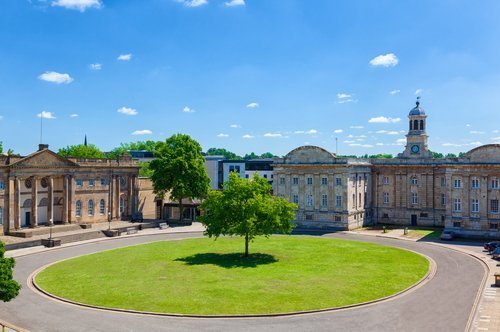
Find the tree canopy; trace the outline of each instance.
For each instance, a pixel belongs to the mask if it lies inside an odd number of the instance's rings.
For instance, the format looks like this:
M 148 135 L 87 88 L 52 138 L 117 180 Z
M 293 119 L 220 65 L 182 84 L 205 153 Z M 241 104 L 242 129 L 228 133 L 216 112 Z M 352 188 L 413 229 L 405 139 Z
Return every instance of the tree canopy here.
M 206 212 L 198 218 L 206 227 L 205 235 L 217 238 L 222 235 L 236 235 L 245 237 L 245 257 L 249 256 L 249 243 L 257 236 L 269 236 L 272 232 L 290 233 L 293 228 L 292 222 L 296 205 L 280 197 L 274 196 L 270 193 L 271 188 L 267 180 L 256 175 L 251 179 L 244 179 L 239 177 L 237 173 L 231 173 L 229 180 L 225 183 L 222 191 L 211 190 L 199 209 Z
M 58 154 L 65 157 L 86 158 L 106 158 L 103 152 L 93 144 L 86 145 L 82 144 L 77 145 L 71 145 L 64 148 L 59 149 Z
M 124 153 L 132 150 L 145 151 L 149 151 L 155 153 L 157 148 L 163 142 L 159 141 L 148 140 L 146 141 L 142 141 L 125 143 L 121 143 L 119 147 L 114 148 L 111 152 L 107 153 L 108 158 L 116 158 L 120 155 Z
M 211 155 L 224 156 L 224 158 L 231 160 L 235 160 L 242 159 L 242 157 L 237 155 L 234 153 L 225 149 L 226 148 L 210 148 L 206 151 L 206 155 Z
M 177 134 L 168 138 L 157 147 L 155 159 L 151 161 L 150 166 L 152 173 L 151 177 L 155 193 L 162 196 L 168 191 L 171 198 L 179 202 L 180 216 L 178 221 L 182 222 L 183 211 L 182 198 L 189 198 L 191 199 L 204 197 L 208 191 L 210 183 L 204 164 L 204 159 L 201 153 L 202 149 L 199 143 L 191 138 L 189 135 Z
M 13 269 L 15 265 L 15 260 L 12 258 L 5 258 L 4 256 L 5 250 L 4 243 L 0 241 L 0 299 L 4 302 L 8 302 L 13 299 L 17 296 L 21 287 L 13 278 Z

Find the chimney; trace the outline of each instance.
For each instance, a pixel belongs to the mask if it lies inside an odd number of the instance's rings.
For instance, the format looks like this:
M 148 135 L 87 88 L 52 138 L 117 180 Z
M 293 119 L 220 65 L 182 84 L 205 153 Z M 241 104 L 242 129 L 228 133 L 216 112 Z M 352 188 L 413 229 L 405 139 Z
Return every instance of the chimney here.
M 39 144 L 38 152 L 39 151 L 45 150 L 49 148 L 49 145 L 47 144 Z

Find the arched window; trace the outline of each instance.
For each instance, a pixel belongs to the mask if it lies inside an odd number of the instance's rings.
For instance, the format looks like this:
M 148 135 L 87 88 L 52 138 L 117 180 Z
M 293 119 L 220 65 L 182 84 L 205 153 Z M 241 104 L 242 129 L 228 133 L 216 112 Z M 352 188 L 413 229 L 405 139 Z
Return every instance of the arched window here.
M 413 123 L 411 119 L 409 122 L 409 130 L 413 130 L 413 128 L 412 123 Z
M 89 200 L 88 203 L 88 214 L 89 216 L 93 216 L 94 214 L 94 204 L 93 200 Z
M 77 200 L 76 203 L 76 207 L 75 212 L 77 217 L 81 217 L 81 214 L 82 204 L 80 200 Z
M 416 185 L 418 184 L 418 180 L 417 177 L 412 177 L 411 179 L 411 183 L 412 185 Z
M 420 130 L 422 130 L 423 132 L 424 128 L 424 120 L 420 120 Z
M 32 200 L 30 199 L 26 199 L 24 202 L 22 207 L 25 208 L 30 208 L 32 204 Z
M 44 197 L 44 198 L 41 199 L 38 206 L 41 207 L 49 206 L 48 205 L 48 199 Z
M 100 215 L 104 215 L 105 211 L 105 203 L 104 199 L 101 199 L 100 202 L 100 208 L 99 206 L 100 211 Z
M 414 130 L 418 130 L 418 125 L 419 127 L 418 120 L 414 120 L 414 126 L 413 124 Z

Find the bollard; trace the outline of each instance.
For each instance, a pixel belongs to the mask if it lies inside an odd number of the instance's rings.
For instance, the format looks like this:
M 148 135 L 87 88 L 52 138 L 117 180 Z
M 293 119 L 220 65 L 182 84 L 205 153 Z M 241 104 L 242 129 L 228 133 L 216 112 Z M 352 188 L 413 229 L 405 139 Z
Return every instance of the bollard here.
M 404 230 L 404 235 L 408 235 L 408 227 L 405 227 Z
M 383 233 L 384 233 L 388 232 L 386 231 L 386 227 L 384 224 L 383 229 Z

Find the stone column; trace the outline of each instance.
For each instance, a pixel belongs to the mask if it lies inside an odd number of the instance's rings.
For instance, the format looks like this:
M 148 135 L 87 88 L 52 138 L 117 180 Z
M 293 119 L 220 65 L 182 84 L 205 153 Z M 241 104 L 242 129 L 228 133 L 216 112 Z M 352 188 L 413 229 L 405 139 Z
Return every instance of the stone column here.
M 38 203 L 38 195 L 37 191 L 38 187 L 38 180 L 36 177 L 32 177 L 32 192 L 31 196 L 32 202 L 31 209 L 30 228 L 33 228 L 37 227 L 38 217 L 37 219 Z
M 53 223 L 53 178 L 51 175 L 48 179 L 48 191 L 47 196 L 48 200 L 47 211 L 47 222 L 49 226 L 54 224 Z
M 76 204 L 75 195 L 75 188 L 76 186 L 74 182 L 74 178 L 71 174 L 68 177 L 68 189 L 67 193 L 68 197 L 67 202 L 67 221 L 68 223 L 72 223 L 74 219 L 73 216 L 73 208 Z
M 114 211 L 113 207 L 114 199 L 114 191 L 113 193 L 114 187 L 113 177 L 111 174 L 108 179 L 108 201 L 107 210 L 108 216 L 107 214 L 108 221 L 111 221 L 113 218 Z
M 8 234 L 9 231 L 11 226 L 11 211 L 12 199 L 13 197 L 11 187 L 11 182 L 10 180 L 7 176 L 5 179 L 1 179 L 4 181 L 4 200 L 2 220 L 0 220 L 0 221 L 3 225 L 3 234 Z
M 127 189 L 127 198 L 128 202 L 126 212 L 129 216 L 132 216 L 133 212 L 133 176 L 129 176 L 128 178 Z
M 18 231 L 21 227 L 21 212 L 20 191 L 20 179 L 16 177 L 14 180 L 14 206 L 13 211 L 14 225 L 14 229 Z
M 120 212 L 120 176 L 116 175 L 114 179 L 114 204 L 115 218 L 119 221 L 121 217 Z
M 69 183 L 68 185 L 69 180 L 67 175 L 63 175 L 63 197 L 62 216 L 62 220 L 63 224 L 67 224 L 68 222 L 68 205 L 69 199 L 68 201 L 69 195 L 68 196 L 69 187 Z

